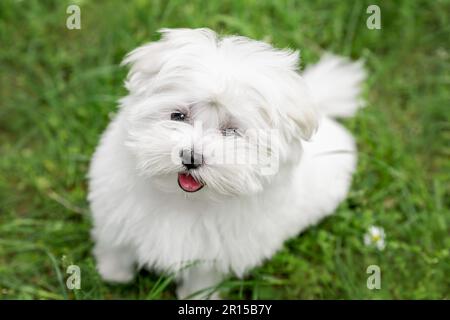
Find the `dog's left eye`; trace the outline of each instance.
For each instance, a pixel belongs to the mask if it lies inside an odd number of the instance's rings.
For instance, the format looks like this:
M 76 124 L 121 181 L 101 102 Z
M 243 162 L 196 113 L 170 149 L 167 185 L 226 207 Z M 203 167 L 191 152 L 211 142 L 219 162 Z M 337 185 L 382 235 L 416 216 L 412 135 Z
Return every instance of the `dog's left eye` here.
M 176 121 L 184 121 L 186 117 L 187 116 L 183 113 L 179 112 L 173 112 L 175 113 L 171 113 L 171 120 Z
M 226 128 L 221 130 L 222 134 L 222 135 L 227 136 L 239 135 L 239 130 L 236 128 Z

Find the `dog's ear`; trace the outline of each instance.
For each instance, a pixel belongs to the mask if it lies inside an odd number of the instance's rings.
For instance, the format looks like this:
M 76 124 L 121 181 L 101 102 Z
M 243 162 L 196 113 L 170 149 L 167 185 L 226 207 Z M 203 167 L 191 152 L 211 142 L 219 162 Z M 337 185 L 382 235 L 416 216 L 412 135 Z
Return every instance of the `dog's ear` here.
M 296 70 L 291 70 L 290 72 L 284 73 L 280 88 L 281 98 L 280 107 L 286 126 L 282 126 L 288 131 L 285 133 L 295 138 L 299 138 L 303 140 L 309 140 L 318 127 L 319 118 L 314 100 L 310 93 L 305 81 Z
M 121 65 L 125 65 L 131 67 L 125 82 L 125 87 L 132 93 L 140 93 L 145 92 L 149 88 L 151 81 L 159 72 L 164 64 L 167 60 L 166 53 L 169 48 L 169 44 L 165 41 L 164 36 L 158 41 L 149 43 L 139 47 L 127 54 Z
M 310 94 L 305 81 L 299 73 L 299 51 L 295 50 L 270 48 L 270 50 L 266 50 L 267 55 L 264 62 L 265 65 L 270 65 L 270 67 L 259 70 L 266 76 L 253 78 L 253 82 L 259 90 L 261 96 L 265 97 L 269 105 L 275 106 L 277 112 L 276 116 L 270 116 L 272 122 L 274 126 L 281 130 L 281 134 L 285 137 L 288 144 L 292 139 L 299 140 L 308 140 L 315 132 L 318 126 L 318 116 L 314 101 Z
M 299 79 L 299 83 L 296 87 L 296 92 L 291 96 L 292 101 L 287 101 L 284 105 L 285 111 L 289 122 L 295 127 L 290 129 L 294 137 L 298 137 L 304 140 L 309 140 L 316 131 L 318 127 L 318 115 L 313 101 L 302 79 Z
M 178 60 L 177 53 L 181 53 L 178 56 L 185 56 L 190 54 L 185 52 L 186 47 L 195 48 L 195 44 L 201 44 L 207 42 L 217 42 L 217 36 L 215 32 L 207 28 L 193 29 L 166 29 L 157 30 L 162 35 L 159 41 L 149 43 L 137 48 L 126 55 L 125 59 L 123 60 L 122 65 L 131 66 L 125 84 L 126 88 L 132 93 L 139 93 L 148 92 L 152 85 L 152 81 L 160 72 L 169 61 Z M 174 64 L 173 68 L 177 67 Z

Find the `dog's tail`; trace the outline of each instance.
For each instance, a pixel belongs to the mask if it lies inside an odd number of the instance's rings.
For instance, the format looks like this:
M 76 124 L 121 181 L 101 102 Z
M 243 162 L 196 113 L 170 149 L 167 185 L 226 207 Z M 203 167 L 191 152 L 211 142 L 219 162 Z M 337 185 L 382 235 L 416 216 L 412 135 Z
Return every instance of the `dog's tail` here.
M 325 54 L 318 63 L 309 67 L 304 71 L 303 76 L 318 107 L 321 113 L 331 117 L 339 117 L 343 118 L 353 116 L 358 109 L 364 105 L 363 101 L 360 97 L 362 83 L 366 77 L 366 73 L 363 67 L 363 61 L 353 62 L 345 58 L 329 54 Z

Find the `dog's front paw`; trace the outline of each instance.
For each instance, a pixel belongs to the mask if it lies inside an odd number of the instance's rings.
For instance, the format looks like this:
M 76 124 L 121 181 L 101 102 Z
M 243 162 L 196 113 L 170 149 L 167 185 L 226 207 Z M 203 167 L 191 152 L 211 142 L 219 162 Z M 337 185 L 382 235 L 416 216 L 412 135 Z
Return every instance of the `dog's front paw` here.
M 187 299 L 192 300 L 223 300 L 217 291 L 212 292 L 208 289 L 204 290 L 196 291 L 189 287 L 185 285 L 182 285 L 177 287 L 176 293 L 179 300 Z
M 216 291 L 217 292 L 212 293 L 209 298 L 209 300 L 223 300 L 223 299 L 220 294 Z
M 125 283 L 129 282 L 133 279 L 134 275 L 134 270 L 128 266 L 121 265 L 110 259 L 104 259 L 98 263 L 98 270 L 103 280 L 114 283 Z

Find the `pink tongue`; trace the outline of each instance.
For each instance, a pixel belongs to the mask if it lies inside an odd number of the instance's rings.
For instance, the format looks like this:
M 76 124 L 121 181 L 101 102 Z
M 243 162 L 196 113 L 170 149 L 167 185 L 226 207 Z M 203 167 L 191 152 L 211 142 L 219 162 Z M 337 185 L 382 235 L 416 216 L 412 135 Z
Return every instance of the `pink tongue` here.
M 199 190 L 203 187 L 203 184 L 197 181 L 190 175 L 183 173 L 179 173 L 178 176 L 178 183 L 179 185 L 184 191 L 189 192 L 195 192 Z

